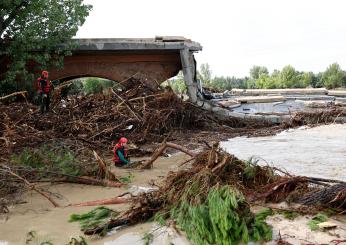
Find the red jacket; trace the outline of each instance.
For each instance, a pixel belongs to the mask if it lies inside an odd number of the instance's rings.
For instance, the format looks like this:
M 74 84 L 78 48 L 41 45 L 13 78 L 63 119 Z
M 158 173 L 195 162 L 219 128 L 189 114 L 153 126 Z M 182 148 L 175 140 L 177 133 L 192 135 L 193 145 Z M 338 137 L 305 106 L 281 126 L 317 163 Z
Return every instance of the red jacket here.
M 113 150 L 114 156 L 113 161 L 114 163 L 118 163 L 120 164 L 121 162 L 119 156 L 117 154 L 117 150 L 120 150 L 124 157 L 127 158 L 127 152 L 124 147 L 123 145 L 122 147 L 120 143 L 119 143 L 117 144 L 116 144 Z
M 51 85 L 49 80 L 46 80 L 40 77 L 37 80 L 38 88 L 40 93 L 42 93 L 42 92 L 46 94 L 48 94 L 51 90 Z

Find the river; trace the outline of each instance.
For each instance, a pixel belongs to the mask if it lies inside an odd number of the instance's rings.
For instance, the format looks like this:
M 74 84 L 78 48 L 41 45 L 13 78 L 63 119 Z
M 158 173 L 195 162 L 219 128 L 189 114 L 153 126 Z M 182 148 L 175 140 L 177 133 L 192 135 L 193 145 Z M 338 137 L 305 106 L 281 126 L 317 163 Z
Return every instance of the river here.
M 341 180 L 346 181 L 346 124 L 333 124 L 329 125 L 325 125 L 312 128 L 304 127 L 296 129 L 290 129 L 273 136 L 259 137 L 236 137 L 220 144 L 226 150 L 241 159 L 246 160 L 253 157 L 259 160 L 259 164 L 269 164 L 285 170 L 296 175 L 303 175 L 307 176 Z

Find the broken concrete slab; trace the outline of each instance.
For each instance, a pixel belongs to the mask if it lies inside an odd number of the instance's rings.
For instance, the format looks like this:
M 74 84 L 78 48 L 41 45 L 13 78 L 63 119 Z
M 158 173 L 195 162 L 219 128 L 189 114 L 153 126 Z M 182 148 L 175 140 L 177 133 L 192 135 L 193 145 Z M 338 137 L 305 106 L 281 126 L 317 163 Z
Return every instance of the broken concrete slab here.
M 251 96 L 259 95 L 278 94 L 284 95 L 289 94 L 305 94 L 324 95 L 328 94 L 328 90 L 324 88 L 310 88 L 308 89 L 232 89 L 231 92 L 234 95 L 253 95 Z
M 346 90 L 328 90 L 328 95 L 333 96 L 342 96 L 346 97 Z
M 276 102 L 281 102 L 286 100 L 287 99 L 283 96 L 259 96 L 253 97 L 247 96 L 245 97 L 240 97 L 233 99 L 236 101 L 242 103 L 259 103 Z

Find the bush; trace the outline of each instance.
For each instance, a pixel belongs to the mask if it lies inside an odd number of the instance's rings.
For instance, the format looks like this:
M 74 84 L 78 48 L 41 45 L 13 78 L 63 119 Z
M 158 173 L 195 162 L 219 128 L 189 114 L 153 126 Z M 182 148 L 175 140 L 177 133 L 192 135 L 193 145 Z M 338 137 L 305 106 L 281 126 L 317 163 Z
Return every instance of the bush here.
M 108 80 L 104 79 L 91 77 L 90 78 L 86 78 L 86 79 L 84 82 L 84 89 L 85 93 L 90 94 L 101 93 L 104 89 L 115 86 L 117 84 L 113 81 Z

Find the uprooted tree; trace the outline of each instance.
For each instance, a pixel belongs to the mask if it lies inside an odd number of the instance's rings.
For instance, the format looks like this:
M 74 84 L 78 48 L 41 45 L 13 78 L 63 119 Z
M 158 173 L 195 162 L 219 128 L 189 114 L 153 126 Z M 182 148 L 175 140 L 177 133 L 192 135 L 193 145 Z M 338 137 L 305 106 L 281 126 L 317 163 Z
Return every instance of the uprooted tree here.
M 0 87 L 1 93 L 6 94 L 25 87 L 25 82 L 17 83 L 12 82 L 16 79 L 20 81 L 31 81 L 29 73 L 27 69 L 27 62 L 31 61 L 43 67 L 62 64 L 62 58 L 70 53 L 70 51 L 74 44 L 71 38 L 76 34 L 78 27 L 82 25 L 91 9 L 91 5 L 85 5 L 82 0 L 73 0 L 69 1 L 59 0 L 2 0 L 0 4 Z

